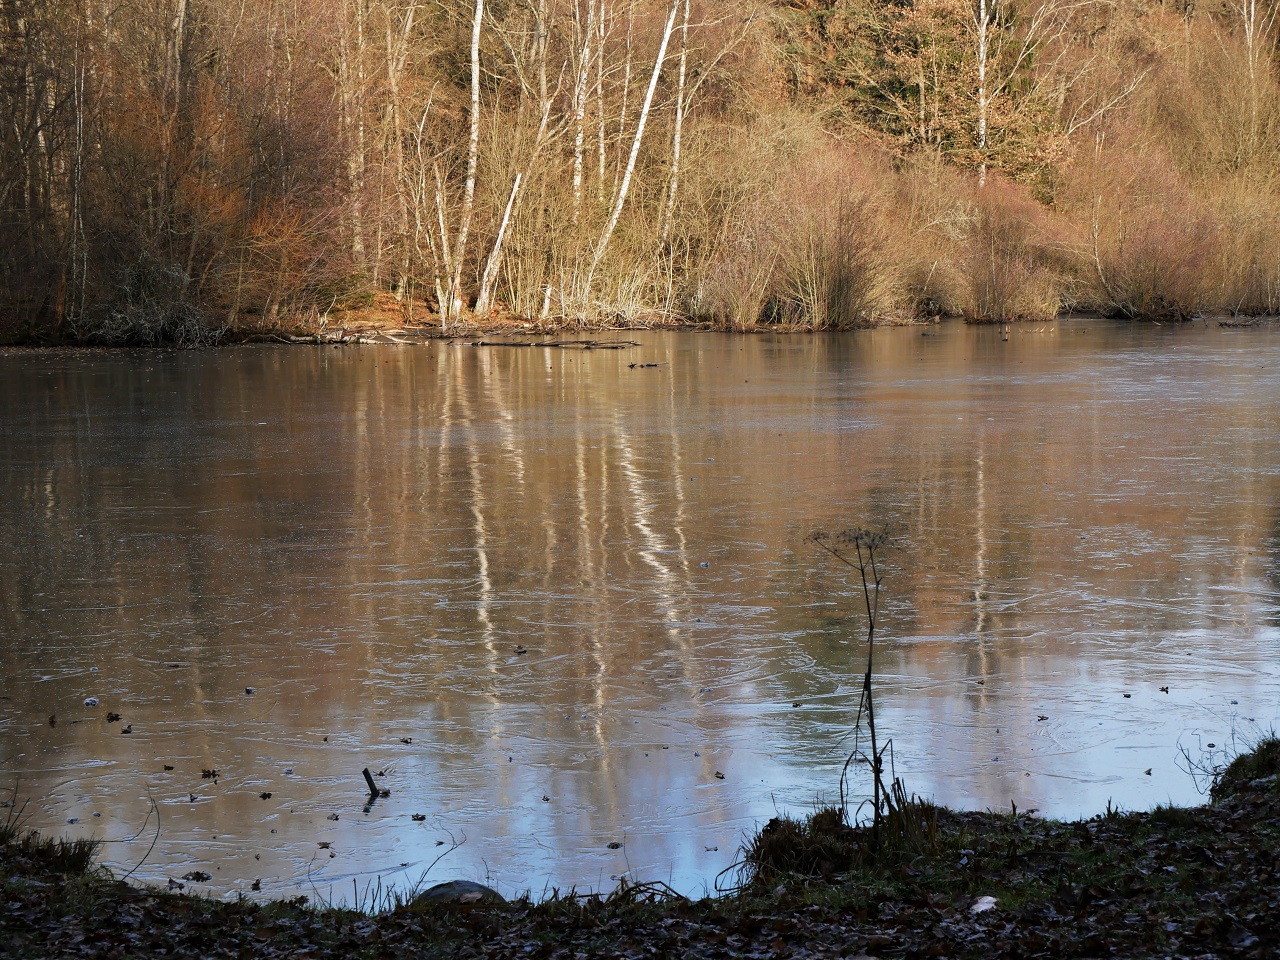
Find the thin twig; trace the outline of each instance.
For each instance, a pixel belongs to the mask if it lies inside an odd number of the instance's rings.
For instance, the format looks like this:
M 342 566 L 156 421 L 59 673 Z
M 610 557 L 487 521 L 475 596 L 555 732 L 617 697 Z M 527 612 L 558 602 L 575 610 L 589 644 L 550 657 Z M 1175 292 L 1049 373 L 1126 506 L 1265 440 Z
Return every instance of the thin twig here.
M 157 844 L 161 830 L 161 821 L 158 806 L 148 786 L 148 797 L 151 802 L 151 808 L 138 831 L 133 837 L 126 839 L 131 840 L 141 835 L 153 811 L 156 817 L 156 831 L 150 846 L 141 859 L 127 872 L 118 879 L 125 881 L 136 872 L 149 857 Z
M 868 620 L 867 659 L 858 709 L 855 721 L 855 745 L 845 759 L 840 778 L 840 794 L 841 810 L 847 814 L 849 769 L 855 762 L 868 762 L 872 768 L 873 788 L 872 847 L 879 849 L 881 820 L 893 807 L 892 793 L 884 786 L 884 752 L 890 748 L 891 740 L 880 746 L 875 723 L 874 702 L 874 647 L 882 579 L 877 553 L 888 541 L 888 529 L 873 532 L 862 528 L 852 528 L 834 536 L 821 531 L 813 533 L 809 539 L 831 556 L 858 572 L 861 580 L 865 612 Z M 857 738 L 865 714 L 871 754 L 862 750 Z M 852 546 L 856 560 L 847 554 Z

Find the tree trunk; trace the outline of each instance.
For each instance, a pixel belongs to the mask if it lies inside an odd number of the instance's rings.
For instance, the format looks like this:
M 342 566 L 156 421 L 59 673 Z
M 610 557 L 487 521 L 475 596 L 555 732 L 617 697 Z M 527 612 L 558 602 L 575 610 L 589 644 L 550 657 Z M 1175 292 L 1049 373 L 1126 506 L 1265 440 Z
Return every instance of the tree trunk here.
M 442 321 L 445 327 L 458 319 L 463 309 L 462 294 L 462 275 L 474 205 L 479 150 L 480 96 L 480 40 L 484 9 L 484 0 L 476 0 L 473 19 L 470 48 L 470 103 L 466 177 L 459 218 L 458 234 L 452 250 L 452 269 L 449 279 L 447 293 L 448 304 L 442 305 Z
M 975 15 L 975 25 L 977 36 L 977 56 L 978 78 L 977 105 L 977 128 L 976 137 L 979 156 L 979 187 L 985 186 L 987 167 L 987 137 L 989 102 L 987 82 L 988 62 L 990 50 L 990 32 L 994 17 L 995 0 L 980 0 Z
M 606 166 L 606 119 L 604 95 L 604 72 L 605 50 L 609 22 L 606 11 L 605 0 L 601 0 L 597 23 L 597 48 L 595 56 L 596 68 L 595 90 L 597 121 L 597 202 L 603 206 L 604 202 L 604 189 Z
M 365 38 L 366 0 L 351 0 L 353 24 L 346 21 L 340 48 L 339 73 L 339 98 L 342 124 L 346 141 L 346 157 L 350 239 L 352 255 L 357 264 L 363 265 L 366 259 L 364 212 L 367 160 L 365 139 L 364 100 L 366 43 Z
M 678 75 L 672 143 L 672 154 L 671 169 L 666 201 L 661 221 L 660 240 L 664 249 L 667 245 L 676 204 L 679 184 L 682 141 L 682 130 L 686 107 L 685 98 L 687 68 L 688 34 L 690 11 L 690 0 L 684 0 L 682 17 Z
M 622 86 L 619 111 L 618 132 L 619 151 L 615 164 L 613 194 L 616 198 L 623 168 L 621 146 L 625 139 L 627 125 L 628 105 L 633 59 L 634 18 L 634 0 L 628 0 L 628 13 Z
M 409 280 L 410 270 L 410 202 L 406 192 L 403 110 L 401 84 L 418 7 L 416 0 L 411 0 L 397 29 L 393 22 L 391 8 L 385 10 L 387 93 L 387 111 L 389 115 L 390 139 L 390 159 L 394 172 L 396 213 L 399 230 L 397 257 L 392 285 L 397 300 L 403 300 Z
M 596 0 L 586 0 L 586 23 L 581 23 L 580 7 L 575 6 L 575 38 L 580 41 L 576 46 L 579 58 L 575 74 L 572 101 L 574 136 L 573 151 L 573 223 L 578 224 L 581 215 L 586 134 L 585 129 L 585 119 L 589 93 L 588 87 L 595 37 Z
M 488 314 L 492 306 L 492 293 L 501 264 L 504 240 L 513 209 L 519 195 L 524 173 L 519 171 L 515 177 L 502 220 L 495 238 L 493 247 L 485 267 L 476 304 L 476 313 L 482 317 Z
M 663 30 L 661 42 L 656 56 L 645 98 L 638 117 L 636 129 L 627 162 L 610 215 L 598 240 L 583 288 L 589 294 L 593 277 L 605 253 L 626 201 L 632 177 L 649 117 L 656 88 L 666 57 L 666 53 L 680 7 L 680 0 L 674 0 Z

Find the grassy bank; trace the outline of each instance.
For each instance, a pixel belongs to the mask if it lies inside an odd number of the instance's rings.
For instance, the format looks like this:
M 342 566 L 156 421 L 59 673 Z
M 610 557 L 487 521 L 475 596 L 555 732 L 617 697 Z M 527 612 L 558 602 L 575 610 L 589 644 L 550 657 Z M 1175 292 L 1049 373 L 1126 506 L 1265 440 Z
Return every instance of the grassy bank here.
M 1108 813 L 1068 824 L 1019 813 L 959 813 L 919 803 L 901 804 L 903 823 L 883 829 L 874 850 L 868 832 L 848 826 L 837 813 L 820 811 L 805 821 L 772 820 L 747 845 L 741 891 L 719 900 L 687 901 L 646 885 L 623 887 L 608 896 L 565 896 L 545 901 L 390 910 L 376 915 L 310 906 L 303 900 L 275 903 L 221 902 L 131 886 L 92 865 L 91 848 L 40 837 L 9 824 L 0 831 L 0 955 L 17 957 L 288 956 L 361 958 L 391 956 L 511 957 L 652 956 L 717 957 L 1093 957 L 1097 956 L 1270 957 L 1280 950 L 1280 911 L 1274 893 L 1280 883 L 1280 786 L 1280 741 L 1270 739 L 1233 763 L 1215 783 L 1212 802 L 1197 808 L 1158 808 L 1150 813 Z

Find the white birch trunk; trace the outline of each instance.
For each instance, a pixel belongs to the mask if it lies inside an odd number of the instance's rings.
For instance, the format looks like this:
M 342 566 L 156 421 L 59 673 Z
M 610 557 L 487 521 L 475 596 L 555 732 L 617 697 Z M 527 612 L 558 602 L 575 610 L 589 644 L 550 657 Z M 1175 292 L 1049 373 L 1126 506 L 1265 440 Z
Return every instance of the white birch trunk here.
M 512 187 L 492 250 L 485 266 L 476 305 L 476 313 L 483 317 L 490 312 L 492 305 L 492 293 L 501 266 L 504 240 L 510 219 L 520 193 L 524 172 L 520 171 L 515 175 Z
M 404 149 L 403 108 L 401 93 L 401 79 L 403 75 L 418 7 L 416 0 L 411 0 L 396 31 L 390 9 L 385 10 L 386 64 L 388 89 L 387 108 L 389 114 L 391 159 L 395 174 L 397 214 L 400 235 L 399 240 L 400 248 L 392 286 L 397 300 L 402 300 L 408 282 L 411 254 L 409 240 L 410 201 L 403 186 L 406 182 L 405 169 L 407 160 Z
M 1266 52 L 1266 40 L 1275 24 L 1277 16 L 1280 12 L 1280 6 L 1259 7 L 1258 0 L 1236 0 L 1236 12 L 1240 20 L 1246 47 L 1246 54 L 1250 91 L 1250 118 L 1249 147 L 1251 153 L 1256 149 L 1260 131 L 1260 105 L 1259 75 L 1263 68 L 1262 60 Z
M 601 0 L 597 27 L 596 74 L 595 85 L 597 124 L 597 200 L 602 206 L 604 202 L 604 187 L 606 167 L 606 120 L 604 96 L 604 72 L 605 50 L 609 20 L 605 0 Z
M 686 105 L 685 98 L 687 68 L 688 34 L 690 11 L 690 0 L 684 0 L 681 27 L 681 35 L 675 113 L 672 138 L 672 156 L 670 177 L 666 200 L 661 220 L 660 239 L 663 249 L 668 243 L 672 220 L 676 206 L 679 184 L 682 142 L 682 131 Z
M 188 4 L 186 0 L 176 0 L 171 24 L 168 85 L 171 99 L 170 108 L 176 115 L 179 105 L 179 89 L 181 81 L 183 44 Z
M 618 141 L 620 146 L 625 140 L 628 114 L 628 104 L 633 58 L 634 16 L 634 0 L 628 0 L 628 14 L 623 75 L 618 124 Z M 613 196 L 616 197 L 622 173 L 622 156 L 620 147 L 615 166 L 613 192 Z
M 636 128 L 627 162 L 610 215 L 598 240 L 583 288 L 585 293 L 589 296 L 592 280 L 610 241 L 626 201 L 659 78 L 666 58 L 666 53 L 680 7 L 680 0 L 674 0 L 665 25 L 644 101 L 638 116 Z
M 582 23 L 579 8 L 575 7 L 575 19 L 577 23 L 576 38 L 581 41 L 577 46 L 579 58 L 573 86 L 572 101 L 574 136 L 573 149 L 573 223 L 577 224 L 580 220 L 582 204 L 586 138 L 585 119 L 589 93 L 589 84 L 594 43 L 596 0 L 586 0 L 586 23 Z
M 439 165 L 437 162 L 434 166 L 435 198 L 435 206 L 438 232 L 439 260 L 440 267 L 435 284 L 438 304 L 441 316 L 442 332 L 448 333 L 449 320 L 460 312 L 455 308 L 452 280 L 454 273 L 454 267 L 446 215 L 447 201 L 445 185 Z
M 447 328 L 448 324 L 457 320 L 462 311 L 462 274 L 474 205 L 479 150 L 480 94 L 480 40 L 484 9 L 484 0 L 476 0 L 475 4 L 470 47 L 470 107 L 466 177 L 461 205 L 457 238 L 453 245 L 451 270 L 447 292 L 448 304 L 442 304 L 442 324 Z
M 975 25 L 977 36 L 977 56 L 978 78 L 977 105 L 977 129 L 976 136 L 980 162 L 979 177 L 979 187 L 985 186 L 987 167 L 986 151 L 989 102 L 987 83 L 988 60 L 990 51 L 990 32 L 994 16 L 995 0 L 980 0 L 975 16 Z
M 503 260 L 506 236 L 511 218 L 518 209 L 522 198 L 522 189 L 531 178 L 542 149 L 551 138 L 549 126 L 556 94 L 549 90 L 547 80 L 547 46 L 541 18 L 543 10 L 539 5 L 539 42 L 535 43 L 535 55 L 538 59 L 538 94 L 540 106 L 540 120 L 529 155 L 522 169 L 515 176 L 501 223 L 485 265 L 476 304 L 476 313 L 483 315 L 492 309 L 494 292 Z

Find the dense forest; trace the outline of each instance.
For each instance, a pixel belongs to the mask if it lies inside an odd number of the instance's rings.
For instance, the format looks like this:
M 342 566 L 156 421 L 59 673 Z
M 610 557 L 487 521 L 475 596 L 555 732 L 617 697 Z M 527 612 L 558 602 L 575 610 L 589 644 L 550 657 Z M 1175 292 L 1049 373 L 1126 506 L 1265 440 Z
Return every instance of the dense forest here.
M 369 310 L 450 330 L 517 319 L 538 327 L 691 321 L 738 329 L 774 323 L 827 329 L 942 314 L 999 322 L 1083 309 L 1139 319 L 1280 312 L 1280 0 L 260 0 L 0 0 L 0 340 L 200 344 L 227 332 L 322 328 L 334 316 Z

